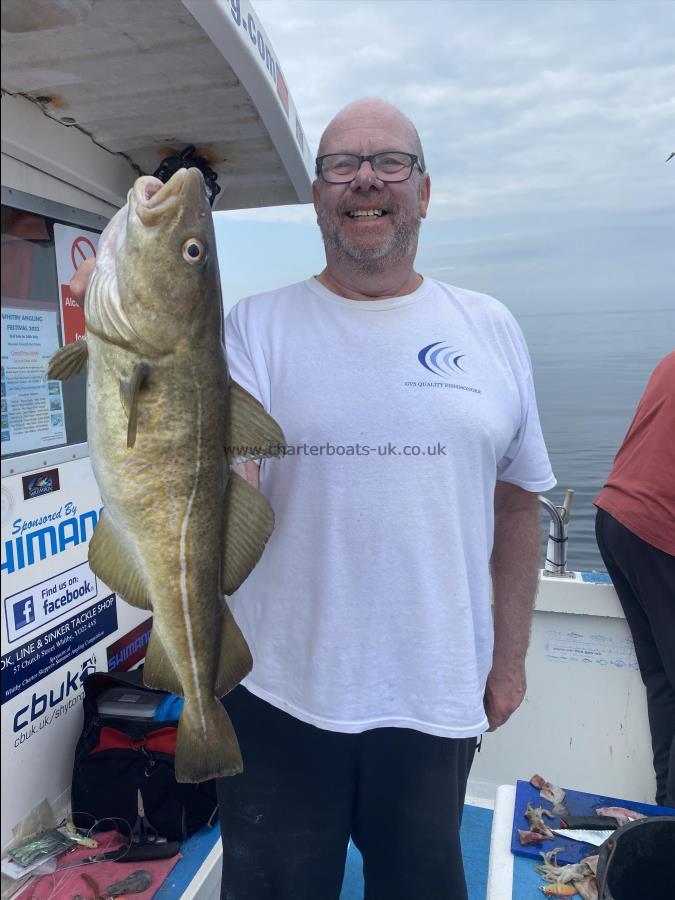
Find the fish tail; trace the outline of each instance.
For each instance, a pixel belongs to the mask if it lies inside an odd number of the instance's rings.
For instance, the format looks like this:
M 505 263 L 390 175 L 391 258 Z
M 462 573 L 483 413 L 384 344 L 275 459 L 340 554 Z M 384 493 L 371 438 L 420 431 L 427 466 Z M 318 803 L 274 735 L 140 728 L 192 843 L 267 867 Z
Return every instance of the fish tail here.
M 191 783 L 202 782 L 213 778 L 238 774 L 244 769 L 237 738 L 229 716 L 220 702 L 213 699 L 199 705 L 193 701 L 186 702 L 179 721 L 176 743 L 175 772 L 177 781 Z

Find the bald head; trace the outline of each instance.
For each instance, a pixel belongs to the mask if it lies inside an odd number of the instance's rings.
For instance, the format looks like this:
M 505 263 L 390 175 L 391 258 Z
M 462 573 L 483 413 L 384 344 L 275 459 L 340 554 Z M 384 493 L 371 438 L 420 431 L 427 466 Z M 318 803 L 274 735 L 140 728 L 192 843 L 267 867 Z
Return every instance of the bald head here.
M 338 112 L 325 129 L 320 140 L 318 152 L 319 156 L 333 152 L 363 152 L 352 142 L 366 130 L 372 135 L 373 145 L 368 152 L 376 152 L 380 150 L 401 150 L 413 153 L 418 157 L 421 167 L 425 169 L 423 151 L 418 132 L 413 124 L 401 111 L 391 104 L 378 98 L 364 98 L 351 103 Z M 406 145 L 390 145 L 386 142 L 397 139 Z

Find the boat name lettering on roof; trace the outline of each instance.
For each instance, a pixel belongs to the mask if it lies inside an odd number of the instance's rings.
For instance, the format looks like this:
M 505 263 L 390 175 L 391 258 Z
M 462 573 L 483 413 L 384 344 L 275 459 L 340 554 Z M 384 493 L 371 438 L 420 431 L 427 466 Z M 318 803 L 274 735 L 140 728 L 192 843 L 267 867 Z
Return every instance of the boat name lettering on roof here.
M 277 73 L 277 63 L 269 47 L 265 41 L 264 33 L 257 22 L 252 12 L 244 14 L 241 7 L 241 0 L 230 0 L 231 14 L 236 24 L 241 27 L 248 33 L 251 43 L 257 46 L 260 57 L 264 63 L 273 81 L 276 83 Z

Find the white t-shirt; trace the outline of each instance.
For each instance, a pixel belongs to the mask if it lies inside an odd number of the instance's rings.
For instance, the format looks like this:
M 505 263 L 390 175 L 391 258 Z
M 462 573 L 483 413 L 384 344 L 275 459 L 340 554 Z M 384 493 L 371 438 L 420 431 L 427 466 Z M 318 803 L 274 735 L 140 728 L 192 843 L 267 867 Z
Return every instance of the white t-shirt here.
M 243 683 L 252 693 L 305 722 L 333 731 L 356 732 L 395 725 L 446 737 L 475 737 L 488 727 L 482 700 L 491 662 L 493 640 L 489 564 L 493 539 L 493 503 L 496 478 L 537 493 L 555 484 L 539 424 L 528 353 L 521 331 L 509 311 L 494 298 L 426 279 L 414 293 L 388 300 L 354 301 L 339 297 L 313 279 L 240 301 L 226 320 L 226 348 L 232 378 L 259 399 L 281 426 L 289 446 L 288 455 L 261 463 L 260 486 L 275 511 L 276 527 L 256 568 L 229 603 L 251 649 L 255 665 Z

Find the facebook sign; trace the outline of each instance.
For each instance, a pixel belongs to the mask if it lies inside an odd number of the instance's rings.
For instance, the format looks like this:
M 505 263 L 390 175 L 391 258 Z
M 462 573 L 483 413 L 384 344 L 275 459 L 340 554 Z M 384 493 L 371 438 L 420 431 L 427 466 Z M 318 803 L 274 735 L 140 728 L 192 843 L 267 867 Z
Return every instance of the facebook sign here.
M 33 585 L 26 585 L 20 590 L 2 599 L 7 641 L 11 644 L 18 641 L 24 641 L 28 635 L 40 630 L 50 622 L 95 599 L 98 592 L 98 581 L 89 568 L 88 563 L 84 562 L 65 571 L 57 573 L 44 581 Z
M 27 596 L 13 603 L 14 626 L 17 631 L 25 627 L 35 621 L 35 612 L 33 596 Z

